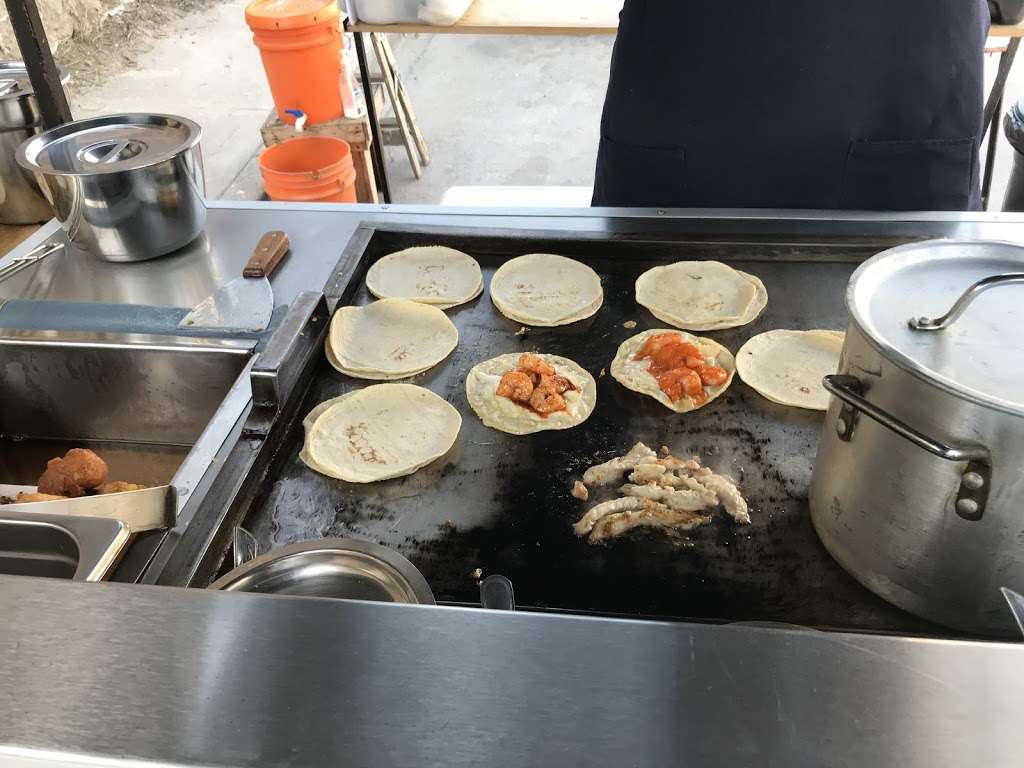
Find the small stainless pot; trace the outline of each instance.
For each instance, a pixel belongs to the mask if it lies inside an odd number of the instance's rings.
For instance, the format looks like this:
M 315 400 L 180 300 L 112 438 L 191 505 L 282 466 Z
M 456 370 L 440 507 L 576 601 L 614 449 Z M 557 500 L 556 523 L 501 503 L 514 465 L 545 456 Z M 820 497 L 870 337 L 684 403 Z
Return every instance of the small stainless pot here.
M 251 592 L 310 597 L 321 597 L 401 603 L 434 604 L 434 597 L 425 579 L 411 563 L 397 552 L 375 544 L 349 539 L 329 538 L 285 546 L 260 556 L 234 569 L 211 584 L 210 589 Z
M 1024 248 L 1012 244 L 969 241 L 940 241 L 903 246 L 873 257 L 854 274 L 846 298 L 851 317 L 838 374 L 826 378 L 825 385 L 834 395 L 823 428 L 809 496 L 813 524 L 825 546 L 842 566 L 876 594 L 918 616 L 957 629 L 991 635 L 1012 635 L 1015 626 L 999 588 L 1024 589 L 1024 348 L 1018 338 L 1024 315 Z M 920 315 L 940 316 L 955 305 L 958 311 L 935 322 Z M 986 297 L 968 306 L 982 292 Z
M 22 61 L 0 62 L 0 224 L 28 224 L 45 222 L 53 217 L 53 209 L 44 197 L 34 176 L 19 165 L 16 160 L 17 151 L 22 142 L 42 132 L 42 122 L 37 100 Z M 62 86 L 68 82 L 68 74 L 61 71 Z
M 201 233 L 206 221 L 205 188 L 199 126 L 188 119 L 169 115 L 141 114 L 119 114 L 72 122 L 37 135 L 21 145 L 17 158 L 20 165 L 34 174 L 72 244 L 110 261 L 139 261 L 160 256 L 187 245 Z

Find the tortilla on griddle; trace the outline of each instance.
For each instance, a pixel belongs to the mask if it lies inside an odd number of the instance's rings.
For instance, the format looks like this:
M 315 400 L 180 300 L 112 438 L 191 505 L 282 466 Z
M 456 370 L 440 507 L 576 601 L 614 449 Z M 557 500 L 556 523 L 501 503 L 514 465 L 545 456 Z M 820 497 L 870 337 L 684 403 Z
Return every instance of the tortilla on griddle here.
M 735 375 L 736 365 L 733 355 L 722 345 L 708 338 L 700 337 L 675 329 L 652 329 L 633 336 L 622 343 L 610 367 L 610 372 L 614 378 L 629 389 L 652 397 L 677 413 L 689 412 L 705 406 L 727 390 Z M 673 402 L 661 389 L 656 378 L 648 370 L 650 359 L 635 360 L 635 357 L 649 337 L 665 333 L 677 334 L 700 349 L 707 364 L 723 368 L 728 374 L 728 379 L 721 385 L 704 387 L 708 399 L 697 406 L 689 396 Z
M 456 409 L 439 396 L 424 388 L 407 384 L 378 384 L 341 396 L 314 408 L 303 422 L 306 429 L 306 439 L 300 457 L 311 469 L 334 478 L 355 483 L 368 483 L 408 475 L 446 454 L 457 439 L 461 426 L 461 417 Z
M 736 357 L 737 370 L 742 380 L 767 399 L 780 404 L 808 409 L 827 411 L 831 396 L 822 385 L 823 376 L 837 372 L 845 335 L 840 331 L 817 330 L 802 331 L 788 330 L 774 330 L 752 337 L 742 346 Z
M 569 429 L 583 423 L 591 414 L 596 406 L 597 388 L 593 376 L 575 362 L 563 357 L 547 354 L 536 355 L 554 368 L 557 375 L 566 376 L 578 389 L 564 393 L 567 408 L 549 414 L 544 417 L 508 398 L 495 394 L 504 374 L 516 368 L 521 353 L 510 353 L 488 360 L 473 367 L 465 379 L 468 402 L 486 426 L 514 435 L 524 435 L 541 431 Z
M 680 328 L 696 331 L 716 330 L 741 326 L 753 321 L 767 305 L 767 292 L 763 283 L 759 278 L 716 261 L 684 261 L 654 268 L 642 274 L 636 281 L 636 301 L 650 311 L 656 318 Z
M 378 380 L 391 380 L 405 378 L 428 370 L 446 358 L 457 347 L 459 336 L 456 328 L 440 308 L 404 299 L 383 299 L 365 306 L 339 308 L 332 319 L 325 350 L 329 362 L 342 373 L 358 378 Z
M 594 315 L 603 303 L 603 292 L 599 276 L 588 266 L 572 259 L 552 254 L 529 254 L 509 260 L 498 269 L 491 280 L 490 293 L 493 305 L 506 317 L 529 326 L 550 327 L 564 325 L 579 321 Z
M 465 303 L 480 295 L 483 289 L 483 278 L 479 264 L 470 256 L 454 249 L 442 246 L 423 246 L 409 248 L 383 257 L 373 264 L 367 272 L 366 283 L 368 290 L 378 298 L 402 298 L 446 309 Z

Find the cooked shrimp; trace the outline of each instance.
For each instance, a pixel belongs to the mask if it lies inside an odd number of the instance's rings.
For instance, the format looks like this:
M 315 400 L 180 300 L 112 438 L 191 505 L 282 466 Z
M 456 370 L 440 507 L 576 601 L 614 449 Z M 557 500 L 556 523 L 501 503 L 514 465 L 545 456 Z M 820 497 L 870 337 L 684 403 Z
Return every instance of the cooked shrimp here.
M 536 354 L 524 353 L 520 357 L 517 363 L 517 369 L 524 372 L 535 374 L 539 376 L 553 376 L 555 373 L 555 369 Z
M 530 398 L 530 407 L 537 413 L 541 415 L 546 415 L 566 408 L 566 402 L 563 396 L 550 386 L 544 386 L 543 384 L 535 388 Z
M 697 370 L 703 385 L 717 386 L 726 382 L 728 378 L 728 374 L 726 370 L 720 367 L 714 366 L 703 366 Z
M 529 375 L 520 371 L 514 370 L 508 372 L 503 375 L 496 391 L 497 396 L 505 397 L 523 403 L 529 402 L 534 391 L 534 385 Z
M 695 397 L 703 391 L 703 383 L 698 373 L 688 368 L 677 368 L 662 373 L 656 377 L 660 388 L 673 402 L 685 396 Z
M 562 394 L 568 391 L 575 391 L 577 388 L 575 384 L 567 377 L 555 374 L 549 377 L 543 377 L 541 383 L 542 387 L 544 383 L 544 378 L 550 379 L 552 385 L 557 393 Z

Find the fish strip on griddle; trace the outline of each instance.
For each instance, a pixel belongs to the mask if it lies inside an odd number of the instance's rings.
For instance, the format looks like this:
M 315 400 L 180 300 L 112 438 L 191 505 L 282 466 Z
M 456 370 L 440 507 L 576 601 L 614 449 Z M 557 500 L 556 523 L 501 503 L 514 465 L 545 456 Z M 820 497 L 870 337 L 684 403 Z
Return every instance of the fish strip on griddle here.
M 615 538 L 639 527 L 657 527 L 683 531 L 695 528 L 710 522 L 710 515 L 701 515 L 691 511 L 674 511 L 661 504 L 644 499 L 645 505 L 643 509 L 618 513 L 605 516 L 596 523 L 588 539 L 589 543 L 596 543 L 611 538 Z
M 622 495 L 648 499 L 664 504 L 671 509 L 679 511 L 699 511 L 717 505 L 718 497 L 712 492 L 703 487 L 700 491 L 690 489 L 680 490 L 661 487 L 655 484 L 639 485 L 625 484 L 619 490 Z
M 602 464 L 590 468 L 583 474 L 583 482 L 589 486 L 605 486 L 621 481 L 626 472 L 633 469 L 642 463 L 655 463 L 658 454 L 642 443 L 638 442 L 626 455 L 614 458 Z
M 600 519 L 608 515 L 628 511 L 644 509 L 645 500 L 635 497 L 625 497 L 599 503 L 586 512 L 574 526 L 574 530 L 577 536 L 583 536 L 589 533 Z

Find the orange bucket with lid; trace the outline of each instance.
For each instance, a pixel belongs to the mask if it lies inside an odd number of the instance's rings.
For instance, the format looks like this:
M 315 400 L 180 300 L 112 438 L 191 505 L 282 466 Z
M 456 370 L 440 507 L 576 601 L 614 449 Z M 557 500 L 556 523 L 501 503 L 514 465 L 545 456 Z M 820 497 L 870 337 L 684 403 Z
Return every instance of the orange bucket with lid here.
M 355 187 L 356 173 L 349 144 L 343 140 L 324 136 L 300 136 L 266 148 L 260 155 L 260 168 L 266 193 L 273 201 L 356 203 L 357 199 Z
M 344 110 L 341 93 L 343 40 L 340 25 L 340 12 L 336 0 L 255 0 L 246 7 L 245 18 L 253 33 L 253 41 L 259 49 L 278 117 L 284 122 L 295 123 L 296 117 L 285 110 L 298 110 L 305 113 L 310 123 L 326 122 L 342 116 Z

